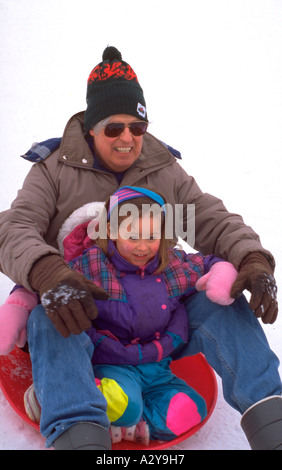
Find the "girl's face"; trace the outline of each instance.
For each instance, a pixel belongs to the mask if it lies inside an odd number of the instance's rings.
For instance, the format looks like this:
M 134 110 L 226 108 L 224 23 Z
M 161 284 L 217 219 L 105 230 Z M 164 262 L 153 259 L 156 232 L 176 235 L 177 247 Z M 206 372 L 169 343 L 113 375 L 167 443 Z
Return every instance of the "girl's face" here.
M 160 247 L 161 231 L 161 226 L 160 222 L 151 216 L 147 215 L 134 220 L 131 224 L 124 225 L 120 224 L 118 236 L 115 240 L 117 250 L 122 257 L 130 263 L 137 266 L 142 267 L 146 266 L 152 258 L 153 259 Z

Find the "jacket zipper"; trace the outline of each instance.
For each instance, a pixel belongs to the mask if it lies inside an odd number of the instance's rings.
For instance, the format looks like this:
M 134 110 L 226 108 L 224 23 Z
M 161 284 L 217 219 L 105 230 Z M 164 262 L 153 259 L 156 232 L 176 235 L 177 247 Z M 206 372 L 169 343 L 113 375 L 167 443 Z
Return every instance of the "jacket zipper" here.
M 140 267 L 140 273 L 141 279 L 144 279 L 145 275 L 145 267 Z

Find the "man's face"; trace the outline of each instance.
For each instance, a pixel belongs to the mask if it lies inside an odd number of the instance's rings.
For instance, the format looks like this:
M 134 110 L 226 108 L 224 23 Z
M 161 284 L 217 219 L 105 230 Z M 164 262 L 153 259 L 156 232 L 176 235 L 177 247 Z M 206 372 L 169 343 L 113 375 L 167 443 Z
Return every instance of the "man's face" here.
M 90 133 L 94 138 L 94 149 L 97 156 L 107 168 L 115 172 L 121 172 L 126 170 L 133 165 L 140 155 L 143 143 L 143 136 L 134 137 L 128 128 L 127 126 L 117 138 L 112 138 L 105 136 L 103 128 L 97 136 L 92 129 Z M 109 123 L 114 122 L 124 123 L 126 125 L 137 121 L 136 117 L 124 114 L 111 116 Z

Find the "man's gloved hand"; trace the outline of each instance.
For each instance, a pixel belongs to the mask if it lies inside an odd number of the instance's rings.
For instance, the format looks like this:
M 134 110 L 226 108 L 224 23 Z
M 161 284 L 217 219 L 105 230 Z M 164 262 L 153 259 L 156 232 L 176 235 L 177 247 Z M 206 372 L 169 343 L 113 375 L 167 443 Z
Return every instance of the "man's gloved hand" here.
M 71 334 L 79 334 L 91 327 L 91 320 L 94 320 L 98 315 L 98 311 L 93 299 L 105 300 L 110 296 L 101 288 L 100 288 L 80 274 L 70 269 L 59 255 L 48 255 L 36 261 L 31 270 L 29 276 L 29 281 L 32 289 L 38 292 L 43 306 L 48 316 L 58 331 L 63 337 L 67 337 Z
M 263 323 L 274 323 L 278 314 L 277 291 L 277 287 L 275 279 L 273 275 L 274 271 L 264 255 L 258 252 L 254 252 L 246 256 L 241 263 L 238 276 L 231 289 L 231 297 L 238 298 L 246 288 L 251 292 L 250 307 L 254 312 L 257 317 L 261 317 Z

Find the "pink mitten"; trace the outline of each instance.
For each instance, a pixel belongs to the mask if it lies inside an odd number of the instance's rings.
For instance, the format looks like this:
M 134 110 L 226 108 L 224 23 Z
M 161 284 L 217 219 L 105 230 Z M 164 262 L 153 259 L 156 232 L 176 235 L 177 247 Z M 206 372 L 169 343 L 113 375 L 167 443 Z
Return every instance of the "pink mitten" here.
M 212 301 L 221 305 L 229 305 L 233 303 L 235 299 L 230 297 L 231 288 L 234 282 L 237 277 L 238 273 L 234 266 L 231 263 L 223 261 L 224 262 L 219 262 L 213 265 L 209 272 L 197 281 L 196 286 L 197 291 L 206 290 L 206 294 L 208 298 Z
M 28 317 L 30 312 L 38 303 L 37 295 L 23 288 L 18 288 L 10 295 L 6 301 L 0 308 L 0 355 L 7 355 L 14 349 L 15 345 L 22 347 L 25 345 L 27 337 L 26 328 Z

